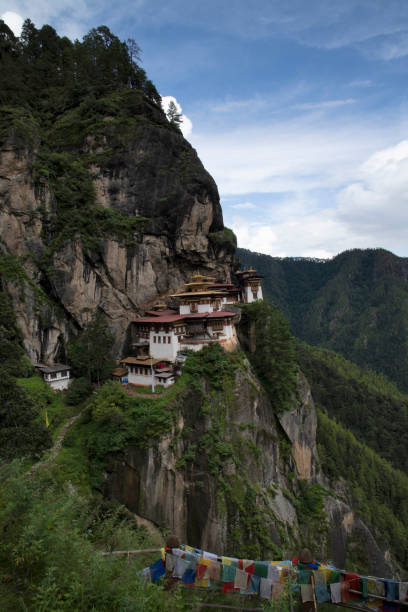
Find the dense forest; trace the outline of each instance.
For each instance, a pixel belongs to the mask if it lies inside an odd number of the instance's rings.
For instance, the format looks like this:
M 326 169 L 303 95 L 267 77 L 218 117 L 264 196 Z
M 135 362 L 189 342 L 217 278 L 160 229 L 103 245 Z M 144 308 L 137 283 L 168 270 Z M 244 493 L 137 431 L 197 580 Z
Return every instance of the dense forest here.
M 318 406 L 325 409 L 331 418 L 335 419 L 354 434 L 359 440 L 370 447 L 379 455 L 401 470 L 408 474 L 408 396 L 400 392 L 397 387 L 383 376 L 361 368 L 332 351 L 317 348 L 297 341 L 296 352 L 297 360 L 311 387 L 314 400 Z
M 403 565 L 408 562 L 406 543 L 408 539 L 408 396 L 402 393 L 383 376 L 357 366 L 331 351 L 310 346 L 297 340 L 296 345 L 296 360 L 311 386 L 312 394 L 318 409 L 318 431 L 317 440 L 323 472 L 334 482 L 344 477 L 349 483 L 354 506 L 380 537 L 382 532 L 396 551 Z
M 243 266 L 254 266 L 264 277 L 263 285 L 266 296 L 283 311 L 289 320 L 292 334 L 308 343 L 336 351 L 351 361 L 385 375 L 396 383 L 402 391 L 408 391 L 408 346 L 406 340 L 408 333 L 408 288 L 406 280 L 408 272 L 408 261 L 382 249 L 353 250 L 344 252 L 329 260 L 318 260 L 310 258 L 280 258 L 254 253 L 244 249 L 238 249 L 237 254 Z
M 97 97 L 107 93 L 124 87 L 142 90 L 148 98 L 160 105 L 161 98 L 153 84 L 147 77 L 145 72 L 137 63 L 140 59 L 140 49 L 135 41 L 129 39 L 127 43 L 120 41 L 105 25 L 93 29 L 80 41 L 71 42 L 67 37 L 60 37 L 51 26 L 45 25 L 38 29 L 28 18 L 23 25 L 21 35 L 18 39 L 4 22 L 0 19 L 0 104 L 25 107 L 35 110 L 46 121 L 52 122 L 58 114 L 76 106 L 89 96 Z

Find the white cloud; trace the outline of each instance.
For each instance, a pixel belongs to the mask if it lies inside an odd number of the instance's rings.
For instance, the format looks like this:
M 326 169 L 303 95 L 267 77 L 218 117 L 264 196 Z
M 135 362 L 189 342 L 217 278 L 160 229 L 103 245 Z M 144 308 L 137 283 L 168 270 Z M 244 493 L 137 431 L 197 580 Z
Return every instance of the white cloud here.
M 340 192 L 338 199 L 338 218 L 355 232 L 380 237 L 388 237 L 393 236 L 396 242 L 406 241 L 406 228 L 408 224 L 408 140 L 404 140 L 394 146 L 376 152 L 362 165 L 358 174 L 359 180 L 351 183 Z
M 8 26 L 13 32 L 16 36 L 20 36 L 22 26 L 24 21 L 23 17 L 17 13 L 11 11 L 7 11 L 0 16 L 0 17 Z
M 345 248 L 346 233 L 339 230 L 338 224 L 332 218 L 332 213 L 328 211 L 326 213 L 304 217 L 290 217 L 282 223 L 270 224 L 263 224 L 255 222 L 249 222 L 242 218 L 235 218 L 232 224 L 232 228 L 238 239 L 238 246 L 254 251 L 281 257 L 290 256 L 297 256 L 327 258 L 332 256 Z
M 184 137 L 188 137 L 192 132 L 192 122 L 187 116 L 182 113 L 182 108 L 176 98 L 172 96 L 163 96 L 162 99 L 162 106 L 165 112 L 167 112 L 170 102 L 173 101 L 176 106 L 178 113 L 181 113 L 181 121 L 180 128 L 182 132 Z
M 354 80 L 349 83 L 350 88 L 351 87 L 355 87 L 364 88 L 372 87 L 374 83 L 370 80 L 366 79 L 368 80 Z
M 302 115 L 297 118 L 266 120 L 260 125 L 253 126 L 243 123 L 238 128 L 213 130 L 202 133 L 195 132 L 191 140 L 205 166 L 215 178 L 222 196 L 230 195 L 241 196 L 252 193 L 268 193 L 305 192 L 313 189 L 338 188 L 351 180 L 355 175 L 355 169 L 375 150 L 379 149 L 399 132 L 400 126 L 384 125 L 373 130 L 371 122 L 359 117 L 352 119 L 324 119 L 320 116 Z
M 277 256 L 306 256 L 323 258 L 332 256 L 346 249 L 383 247 L 401 255 L 408 255 L 408 248 L 406 240 L 406 228 L 408 224 L 408 140 L 404 140 L 394 146 L 379 150 L 373 154 L 357 168 L 355 180 L 339 190 L 333 208 L 326 207 L 319 211 L 311 209 L 306 203 L 304 209 L 288 206 L 285 214 L 275 222 L 252 221 L 243 217 L 234 217 L 231 226 L 237 236 L 239 246 Z
M 228 100 L 228 99 L 223 102 L 215 104 L 211 109 L 213 112 L 220 113 L 227 113 L 240 111 L 244 111 L 248 109 L 254 110 L 255 108 L 258 110 L 266 106 L 269 102 L 264 98 L 257 97 L 241 100 Z
M 230 205 L 231 208 L 236 209 L 241 209 L 239 210 L 248 209 L 252 209 L 256 208 L 255 204 L 254 204 L 250 202 L 244 202 L 242 203 L 234 204 Z
M 304 103 L 297 104 L 293 106 L 294 109 L 305 110 L 315 110 L 337 108 L 346 105 L 353 104 L 357 101 L 352 98 L 347 98 L 349 99 L 338 100 L 320 101 L 316 102 Z
M 61 36 L 65 35 L 71 38 L 81 38 L 94 23 L 88 27 L 87 23 L 92 23 L 98 11 L 97 5 L 91 0 L 54 0 L 51 2 L 48 0 L 36 0 L 36 3 L 29 0 L 13 0 L 13 6 L 16 15 L 23 19 L 29 18 L 33 21 L 37 28 L 41 28 L 45 24 L 49 24 L 53 26 Z M 3 4 L 5 8 L 6 0 L 0 0 L 0 12 Z

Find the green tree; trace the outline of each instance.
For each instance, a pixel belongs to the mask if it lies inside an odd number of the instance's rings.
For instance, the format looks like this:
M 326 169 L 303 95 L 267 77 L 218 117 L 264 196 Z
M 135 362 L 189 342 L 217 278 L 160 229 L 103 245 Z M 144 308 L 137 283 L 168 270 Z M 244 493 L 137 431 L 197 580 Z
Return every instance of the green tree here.
M 37 455 L 51 444 L 49 433 L 43 424 L 38 421 L 38 412 L 26 393 L 17 384 L 15 377 L 24 374 L 27 368 L 27 364 L 21 344 L 21 333 L 17 326 L 13 309 L 9 298 L 5 291 L 1 291 L 1 276 L 0 279 L 0 459 L 6 460 L 25 455 Z
M 177 106 L 176 105 L 173 100 L 171 100 L 167 109 L 166 114 L 169 121 L 169 122 L 177 127 L 179 127 L 182 122 L 182 114 L 178 112 Z
M 282 312 L 272 305 L 265 301 L 257 301 L 252 304 L 243 306 L 240 330 L 243 342 L 249 354 L 249 358 L 259 377 L 270 395 L 273 404 L 278 411 L 285 408 L 295 389 L 297 368 L 295 358 L 294 342 L 289 330 L 288 324 Z
M 88 382 L 93 382 L 99 385 L 108 379 L 114 366 L 114 362 L 110 353 L 113 343 L 113 337 L 109 331 L 105 318 L 101 313 L 96 312 L 82 331 L 68 346 L 68 356 L 73 368 L 73 372 L 75 376 L 87 378 Z

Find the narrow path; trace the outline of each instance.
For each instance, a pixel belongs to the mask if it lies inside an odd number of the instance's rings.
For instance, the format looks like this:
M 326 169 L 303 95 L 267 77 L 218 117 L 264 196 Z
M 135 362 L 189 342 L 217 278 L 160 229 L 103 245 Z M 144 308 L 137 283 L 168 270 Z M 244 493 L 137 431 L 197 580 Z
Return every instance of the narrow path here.
M 27 475 L 32 475 L 38 468 L 43 467 L 55 460 L 59 453 L 61 449 L 64 438 L 68 430 L 82 414 L 82 410 L 79 414 L 72 417 L 64 424 L 59 433 L 52 448 L 50 449 L 48 457 L 43 461 L 41 460 L 34 464 L 27 473 Z

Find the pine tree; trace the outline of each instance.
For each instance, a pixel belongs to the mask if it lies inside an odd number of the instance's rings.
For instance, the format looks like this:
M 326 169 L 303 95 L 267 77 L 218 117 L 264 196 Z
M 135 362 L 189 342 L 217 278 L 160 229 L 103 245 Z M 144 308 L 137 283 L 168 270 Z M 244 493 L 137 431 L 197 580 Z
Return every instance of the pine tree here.
M 87 378 L 89 382 L 96 382 L 98 385 L 108 379 L 114 366 L 114 362 L 110 355 L 110 350 L 113 344 L 113 338 L 109 331 L 105 318 L 99 313 L 95 313 L 90 321 L 85 327 L 77 339 L 70 343 L 68 350 L 68 356 L 73 366 L 74 375 Z
M 176 105 L 173 100 L 171 100 L 168 107 L 166 114 L 169 121 L 169 122 L 177 127 L 179 127 L 182 122 L 182 114 L 178 112 L 177 106 Z

